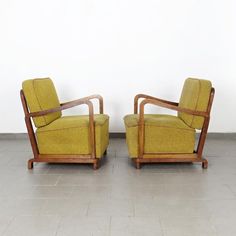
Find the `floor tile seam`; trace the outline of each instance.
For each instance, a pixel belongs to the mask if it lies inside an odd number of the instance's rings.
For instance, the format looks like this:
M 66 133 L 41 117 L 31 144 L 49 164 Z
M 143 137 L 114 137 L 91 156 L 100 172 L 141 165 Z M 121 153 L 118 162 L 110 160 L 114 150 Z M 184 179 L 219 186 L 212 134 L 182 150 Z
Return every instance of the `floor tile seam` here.
M 45 174 L 49 174 L 49 170 L 50 171 L 52 167 L 50 166 L 45 167 L 47 168 Z M 39 164 L 41 163 L 36 163 Z
M 209 221 L 214 232 L 216 236 L 220 236 L 218 235 L 218 231 L 216 227 L 216 226 L 212 220 L 214 217 L 212 214 L 209 218 Z
M 200 201 L 205 201 L 220 200 L 236 200 L 236 197 L 225 198 L 221 197 L 223 198 L 215 198 L 211 197 L 205 198 L 201 197 L 203 198 L 197 197 L 183 197 L 183 198 L 181 197 L 181 199 L 186 200 L 187 202 L 187 200 Z M 154 201 L 156 201 L 157 200 L 158 202 L 158 197 L 159 196 L 154 196 Z M 176 197 L 176 196 L 172 198 L 171 196 L 169 199 L 176 199 Z M 180 199 L 180 198 L 179 196 L 177 199 Z
M 114 219 L 115 221 L 115 218 L 128 218 L 130 222 L 128 223 L 132 223 L 132 220 L 143 218 L 147 219 L 147 217 L 138 216 L 139 217 L 133 216 L 111 216 L 111 223 Z M 160 225 L 161 235 L 157 234 L 160 236 L 164 236 L 161 226 L 159 217 L 157 216 L 153 217 L 148 217 L 149 218 L 157 220 L 159 227 Z M 111 235 L 111 230 L 110 233 L 109 235 Z
M 6 235 L 7 231 L 10 227 L 10 226 L 14 221 L 17 217 L 16 215 L 14 216 L 13 216 L 9 223 L 8 223 L 6 227 L 3 231 L 2 236 Z
M 135 206 L 139 203 L 136 201 L 140 200 L 136 198 L 132 201 L 134 205 L 134 217 L 139 217 L 141 216 L 137 215 L 137 211 L 136 213 L 137 209 L 136 210 L 137 206 Z M 155 200 L 153 199 L 155 198 L 151 197 L 151 201 Z M 145 200 L 144 200 L 145 202 L 147 201 Z
M 59 216 L 59 219 L 56 227 L 54 236 L 57 236 L 58 234 L 58 232 L 60 228 L 63 217 L 61 216 Z
M 87 197 L 85 200 L 85 197 L 80 197 L 74 196 L 76 197 L 72 196 L 73 197 L 70 197 L 66 199 L 63 200 L 76 201 L 76 200 L 84 204 L 87 204 L 91 201 L 93 201 L 97 199 L 96 197 Z M 108 197 L 104 198 L 107 199 L 108 199 Z
M 135 217 L 135 202 L 131 200 L 128 201 L 131 202 L 132 210 L 133 217 Z
M 74 186 L 73 188 L 72 186 L 72 191 L 70 195 L 69 199 L 74 198 L 73 195 L 76 189 L 75 190 L 76 186 Z
M 33 184 L 25 185 L 21 185 L 19 186 L 26 187 L 54 187 L 59 186 L 55 184 L 55 183 L 53 184 Z
M 45 188 L 49 189 L 48 188 L 52 189 L 56 189 L 65 188 L 72 189 L 73 186 L 69 185 L 52 185 L 48 186 L 42 185 L 41 186 L 37 185 L 38 186 L 30 186 L 28 187 L 33 187 L 35 189 L 39 188 L 43 188 L 47 189 Z
M 185 201 L 189 201 L 186 203 L 191 204 L 196 203 L 207 204 L 208 206 L 209 202 L 216 201 L 230 201 L 234 200 L 236 203 L 236 199 L 186 199 L 180 198 L 176 201 L 178 202 L 171 203 L 173 202 L 167 202 L 167 206 L 174 206 L 185 203 L 187 202 Z M 156 203 L 160 202 L 160 199 L 159 199 L 155 197 L 154 198 L 153 200 L 155 204 Z M 170 201 L 174 199 L 175 201 L 176 199 L 177 198 L 172 198 L 167 200 L 171 200 Z M 180 199 L 183 202 L 179 202 Z
M 29 217 L 33 216 L 38 217 L 56 217 L 60 218 L 65 216 L 58 214 L 46 214 L 41 213 L 34 215 L 24 214 L 16 215 L 19 217 Z
M 113 162 L 112 167 L 111 175 L 114 175 L 115 164 Z
M 87 205 L 87 207 L 85 216 L 88 217 L 89 217 L 89 211 L 91 206 L 92 200 L 90 200 Z
M 24 198 L 19 198 L 22 200 L 68 200 L 72 198 L 69 197 L 28 197 L 30 198 L 26 197 Z
M 17 214 L 14 216 L 19 217 L 39 217 L 43 216 L 48 217 L 60 217 L 60 215 L 56 214 L 48 214 L 38 213 L 32 214 L 22 213 L 24 214 L 20 213 L 22 214 Z
M 60 180 L 62 177 L 62 175 L 59 175 L 57 179 L 55 184 L 54 185 L 54 186 L 58 186 L 58 184 Z
M 48 200 L 46 199 L 44 200 L 43 201 L 43 202 L 39 210 L 39 213 L 42 214 L 44 207 L 47 203 Z
M 111 226 L 112 220 L 112 216 L 110 216 L 109 221 L 108 235 L 111 236 Z
M 49 173 L 31 173 L 29 172 L 24 174 L 26 174 L 26 177 L 30 175 L 31 176 L 55 176 L 59 177 L 64 174 L 57 174 L 51 173 L 53 174 Z
M 183 215 L 179 216 L 160 216 L 160 220 L 163 221 L 167 220 L 169 221 L 171 219 L 186 219 L 186 216 L 182 216 Z M 205 219 L 210 220 L 211 216 L 206 216 L 208 217 L 204 216 L 206 217 L 194 216 L 189 216 L 191 217 L 187 217 L 195 220 L 198 219 L 202 219 L 200 220 Z
M 93 184 L 79 184 L 75 185 L 64 185 L 50 186 L 48 187 L 70 187 L 72 188 L 77 187 L 92 187 L 95 185 Z M 108 187 L 113 185 L 110 184 L 97 184 L 96 182 L 96 186 L 99 187 Z M 43 185 L 42 187 L 44 187 Z
M 158 220 L 160 225 L 162 236 L 165 236 L 165 232 L 163 224 L 161 220 L 161 218 L 162 217 L 158 216 Z
M 233 190 L 229 184 L 225 184 L 225 185 L 235 197 L 236 199 L 236 191 Z
M 207 220 L 208 224 L 207 224 L 209 228 L 209 224 L 210 226 L 210 230 L 215 234 L 213 235 L 218 236 L 217 232 L 217 228 L 216 230 L 214 223 L 213 225 L 213 222 L 211 222 L 211 216 L 205 217 L 205 218 L 203 217 L 197 216 L 199 217 L 188 217 L 192 219 L 190 220 L 202 219 L 204 218 L 204 220 Z M 165 227 L 163 224 L 163 223 L 165 219 L 166 218 L 168 218 L 168 222 L 171 218 L 172 220 L 175 219 L 186 219 L 186 217 L 172 217 L 174 218 L 169 217 L 160 217 L 160 221 L 163 229 L 163 236 L 165 236 L 167 231 L 167 230 L 165 229 L 169 227 Z M 187 226 L 189 225 L 184 225 Z

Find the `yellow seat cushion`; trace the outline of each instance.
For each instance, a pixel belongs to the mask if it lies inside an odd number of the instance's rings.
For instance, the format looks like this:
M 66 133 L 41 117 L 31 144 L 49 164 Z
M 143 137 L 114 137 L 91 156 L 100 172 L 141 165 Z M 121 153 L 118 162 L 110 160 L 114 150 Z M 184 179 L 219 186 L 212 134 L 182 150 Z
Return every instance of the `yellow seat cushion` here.
M 188 126 L 178 117 L 170 115 L 165 115 L 147 114 L 144 115 L 145 129 L 145 134 L 144 153 L 193 153 L 195 142 L 195 129 Z M 138 157 L 138 125 L 139 115 L 135 114 L 124 116 L 125 128 L 126 126 L 126 140 L 130 157 Z
M 61 117 L 47 125 L 48 126 L 41 127 L 36 130 L 36 135 L 40 154 L 78 154 L 76 155 L 85 154 L 90 154 L 91 152 L 90 144 L 89 139 L 89 115 L 81 115 L 79 116 L 67 116 Z M 109 139 L 109 134 L 108 130 L 109 122 L 109 116 L 102 114 L 94 115 L 95 127 L 96 156 L 98 158 L 102 157 L 108 145 Z

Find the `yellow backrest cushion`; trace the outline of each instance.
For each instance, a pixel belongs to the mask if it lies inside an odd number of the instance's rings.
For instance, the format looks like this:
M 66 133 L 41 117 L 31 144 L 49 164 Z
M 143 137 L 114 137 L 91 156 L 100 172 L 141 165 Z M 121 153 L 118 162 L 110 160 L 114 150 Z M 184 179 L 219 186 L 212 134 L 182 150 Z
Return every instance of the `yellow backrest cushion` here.
M 184 108 L 185 108 L 197 111 L 206 111 L 207 109 L 208 104 L 210 96 L 212 86 L 211 82 L 207 80 L 189 78 L 185 80 L 185 81 L 181 96 L 179 103 L 179 107 Z M 204 119 L 203 117 L 191 115 L 181 112 L 179 112 L 178 115 L 186 124 L 193 128 L 197 129 L 201 129 L 203 125 Z
M 22 86 L 23 90 L 30 112 L 34 112 L 51 109 L 52 108 L 60 107 L 60 105 L 58 97 L 53 83 L 51 79 L 49 78 L 43 78 L 41 79 L 34 79 L 23 81 Z M 36 127 L 41 127 L 46 125 L 50 123 L 60 117 L 61 117 L 61 112 L 54 112 L 56 113 L 51 113 L 51 114 L 33 118 L 34 123 Z

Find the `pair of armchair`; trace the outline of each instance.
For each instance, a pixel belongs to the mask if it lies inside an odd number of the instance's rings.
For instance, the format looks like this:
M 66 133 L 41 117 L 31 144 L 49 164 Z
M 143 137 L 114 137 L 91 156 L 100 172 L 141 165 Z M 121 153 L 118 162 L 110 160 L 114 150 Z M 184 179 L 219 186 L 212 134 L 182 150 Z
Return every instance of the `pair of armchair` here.
M 97 169 L 102 156 L 106 154 L 109 141 L 109 116 L 103 113 L 103 98 L 99 95 L 94 95 L 75 100 L 70 102 L 60 103 L 53 83 L 50 78 L 27 80 L 23 82 L 20 94 L 25 116 L 25 121 L 34 157 L 28 161 L 28 168 L 32 170 L 34 162 L 72 163 L 89 163 L 93 164 L 93 168 Z M 124 119 L 126 130 L 126 139 L 130 156 L 135 162 L 136 168 L 140 168 L 141 163 L 158 162 L 201 162 L 203 168 L 207 168 L 208 163 L 206 159 L 202 158 L 202 154 L 205 141 L 210 118 L 210 113 L 214 95 L 214 90 L 209 80 L 187 79 L 185 82 L 179 103 L 172 102 L 142 94 L 137 95 L 134 100 L 134 114 L 125 116 Z M 150 114 L 144 114 L 144 108 L 146 104 L 150 104 L 178 111 L 178 116 Z M 69 116 L 62 116 L 62 110 L 68 109 L 80 105 L 88 105 L 89 115 Z M 90 100 L 99 99 L 99 114 L 94 114 L 93 104 Z M 196 151 L 194 151 L 196 129 L 202 130 L 201 131 Z M 138 107 L 138 99 L 143 99 L 143 100 Z M 34 131 L 32 120 L 36 129 Z

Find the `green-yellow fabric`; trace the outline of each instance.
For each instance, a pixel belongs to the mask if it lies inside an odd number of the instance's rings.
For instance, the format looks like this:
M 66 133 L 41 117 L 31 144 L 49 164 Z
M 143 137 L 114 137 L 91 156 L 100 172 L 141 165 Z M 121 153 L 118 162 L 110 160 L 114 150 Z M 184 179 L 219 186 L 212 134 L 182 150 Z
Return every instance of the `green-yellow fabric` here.
M 43 78 L 41 79 L 34 79 L 23 81 L 22 86 L 24 94 L 26 98 L 27 104 L 31 112 L 36 112 L 53 108 L 60 107 L 60 105 L 56 91 L 52 81 L 50 78 Z M 38 117 L 33 118 L 34 123 L 36 127 L 41 127 L 46 125 L 50 123 L 60 117 L 61 117 L 61 112 L 56 112 L 50 114 Z
M 188 126 L 178 117 L 169 115 L 164 115 L 146 114 L 144 122 L 145 122 L 145 135 L 144 152 L 147 153 L 193 153 L 195 141 L 195 129 Z M 138 157 L 138 125 L 139 115 L 135 114 L 124 116 L 124 120 L 126 129 L 126 141 L 128 146 L 129 156 L 133 158 Z
M 90 154 L 91 150 L 89 140 L 89 115 L 82 115 L 80 116 L 65 116 L 57 119 L 46 126 L 38 128 L 36 131 L 36 135 L 40 154 L 78 154 L 76 155 L 85 154 Z M 109 139 L 109 134 L 108 130 L 109 122 L 109 116 L 102 114 L 97 114 L 99 115 L 94 115 L 95 127 L 96 156 L 98 158 L 102 157 L 108 145 Z
M 190 109 L 198 111 L 206 111 L 207 109 L 208 104 L 211 90 L 212 86 L 211 82 L 207 80 L 203 80 L 197 79 L 189 78 L 185 81 L 184 85 L 179 103 L 179 107 L 184 108 Z M 186 124 L 193 128 L 197 129 L 201 129 L 203 125 L 204 119 L 203 117 L 190 115 L 179 111 L 178 115 Z

